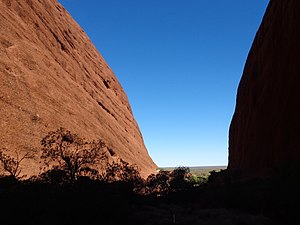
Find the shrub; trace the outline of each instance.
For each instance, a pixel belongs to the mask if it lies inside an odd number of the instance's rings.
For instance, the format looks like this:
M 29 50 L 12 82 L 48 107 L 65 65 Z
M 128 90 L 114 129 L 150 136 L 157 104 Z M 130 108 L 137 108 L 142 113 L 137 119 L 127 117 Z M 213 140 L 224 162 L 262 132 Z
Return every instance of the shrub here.
M 144 186 L 142 194 L 149 195 L 147 194 L 158 196 L 165 196 L 169 194 L 169 193 L 189 190 L 192 188 L 200 186 L 202 184 L 207 182 L 207 179 L 203 177 L 199 177 L 190 173 L 190 169 L 187 167 L 176 167 L 173 171 L 169 171 L 161 170 L 156 174 L 151 174 L 147 179 Z
M 135 165 L 131 165 L 122 159 L 119 159 L 116 163 L 115 161 L 112 163 L 107 165 L 105 173 L 104 178 L 105 181 L 110 183 L 116 181 L 126 181 L 131 182 L 140 180 L 141 178 L 140 174 L 136 166 Z
M 165 171 L 161 170 L 155 175 L 156 174 L 152 174 L 147 178 L 145 188 L 144 194 L 153 194 L 157 196 L 162 196 L 168 194 L 170 189 L 170 184 L 171 172 L 169 171 Z
M 22 171 L 21 168 L 21 163 L 25 160 L 34 158 L 34 156 L 32 153 L 28 152 L 24 153 L 26 154 L 21 154 L 20 152 L 16 150 L 14 153 L 15 153 L 15 157 L 11 156 L 12 155 L 7 154 L 8 151 L 9 150 L 4 148 L 0 150 L 0 162 L 1 162 L 4 173 L 7 174 L 15 179 L 19 179 L 25 177 L 20 175 Z

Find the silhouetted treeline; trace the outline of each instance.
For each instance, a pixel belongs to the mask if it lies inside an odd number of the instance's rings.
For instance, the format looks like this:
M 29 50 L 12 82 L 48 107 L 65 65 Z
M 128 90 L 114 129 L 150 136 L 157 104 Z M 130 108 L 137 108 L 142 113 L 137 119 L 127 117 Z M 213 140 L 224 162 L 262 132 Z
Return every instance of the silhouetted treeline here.
M 160 196 L 167 194 L 170 192 L 175 192 L 187 189 L 199 184 L 199 180 L 195 179 L 190 173 L 189 168 L 185 167 L 179 167 L 172 171 L 160 171 L 156 174 L 152 174 L 145 180 L 141 178 L 138 168 L 134 165 L 128 163 L 122 159 L 118 158 L 117 160 L 109 161 L 105 151 L 108 147 L 102 139 L 90 141 L 86 140 L 64 128 L 60 128 L 55 131 L 49 132 L 41 141 L 40 157 L 41 163 L 41 170 L 39 174 L 33 177 L 27 178 L 26 182 L 51 184 L 56 185 L 70 184 L 84 180 L 91 180 L 100 181 L 105 183 L 122 182 L 127 184 L 134 192 L 144 195 L 148 194 Z M 21 153 L 20 151 L 15 150 L 15 156 L 10 155 L 8 149 L 2 149 L 0 152 L 0 160 L 3 171 L 3 176 L 7 175 L 12 180 L 24 180 L 24 175 L 20 177 L 21 171 L 21 164 L 25 160 L 36 160 L 32 152 Z M 98 167 L 99 165 L 103 166 L 100 171 Z
M 299 205 L 300 175 L 299 165 L 283 165 L 279 168 L 274 168 L 274 178 L 241 181 L 238 174 L 229 174 L 226 170 L 219 172 L 212 172 L 208 179 L 193 176 L 188 167 L 179 167 L 171 171 L 160 170 L 146 179 L 142 179 L 136 166 L 128 163 L 121 159 L 109 162 L 103 153 L 107 145 L 101 140 L 89 142 L 65 129 L 61 128 L 48 134 L 42 139 L 41 155 L 42 165 L 40 174 L 26 179 L 22 176 L 21 165 L 26 160 L 32 160 L 35 156 L 29 153 L 21 154 L 18 150 L 13 157 L 5 148 L 0 151 L 0 158 L 3 174 L 0 178 L 0 199 L 1 207 L 0 214 L 1 224 L 47 224 L 51 225 L 70 224 L 200 224 L 247 224 L 295 224 L 294 221 L 299 221 L 298 214 Z M 101 170 L 97 167 L 98 163 L 106 166 Z

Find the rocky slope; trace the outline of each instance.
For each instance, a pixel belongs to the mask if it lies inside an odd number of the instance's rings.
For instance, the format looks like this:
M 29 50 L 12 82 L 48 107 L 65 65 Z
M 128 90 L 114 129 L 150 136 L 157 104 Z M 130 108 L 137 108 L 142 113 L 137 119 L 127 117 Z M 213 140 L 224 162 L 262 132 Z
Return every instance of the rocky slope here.
M 154 171 L 156 166 L 148 154 L 143 142 L 142 136 L 133 115 L 126 95 L 114 74 L 85 33 L 62 6 L 55 0 L 0 0 L 0 129 L 0 148 L 4 147 L 11 150 L 16 149 L 23 151 L 30 151 L 34 148 L 39 147 L 39 143 L 42 137 L 49 131 L 55 130 L 59 127 L 64 127 L 89 139 L 103 138 L 111 149 L 120 157 L 129 162 L 137 164 L 144 176 Z M 31 175 L 37 173 L 39 166 L 38 159 L 26 163 L 23 172 Z
M 244 177 L 251 177 L 270 176 L 280 167 L 285 168 L 291 165 L 300 165 L 300 92 L 300 1 L 296 0 L 283 1 L 279 0 L 272 0 L 270 2 L 247 59 L 242 78 L 239 85 L 235 112 L 231 123 L 229 137 L 229 164 L 228 169 L 232 172 L 238 172 Z

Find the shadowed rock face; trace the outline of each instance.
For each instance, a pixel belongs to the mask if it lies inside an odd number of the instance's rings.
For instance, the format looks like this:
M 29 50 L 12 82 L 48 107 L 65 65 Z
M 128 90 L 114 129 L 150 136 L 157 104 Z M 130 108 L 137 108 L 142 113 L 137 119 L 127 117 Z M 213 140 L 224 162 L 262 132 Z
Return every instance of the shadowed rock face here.
M 300 44 L 300 0 L 294 0 L 285 1 L 279 0 L 272 0 L 270 2 L 249 54 L 239 86 L 237 96 L 237 100 L 235 112 L 231 123 L 229 135 L 229 172 L 239 171 L 243 177 L 256 177 L 272 175 L 273 169 L 279 166 L 285 166 L 300 163 Z
M 117 155 L 130 163 L 136 163 L 141 170 L 143 177 L 153 172 L 156 167 L 145 148 L 141 133 L 134 118 L 126 95 L 112 71 L 84 32 L 63 7 L 55 0 L 0 0 L 0 129 L 0 147 L 11 149 L 27 150 L 40 146 L 40 140 L 45 134 L 60 127 L 64 127 L 84 137 L 92 139 L 103 138 L 110 148 L 114 150 Z M 29 175 L 37 173 L 39 166 L 37 161 L 28 161 L 23 171 Z

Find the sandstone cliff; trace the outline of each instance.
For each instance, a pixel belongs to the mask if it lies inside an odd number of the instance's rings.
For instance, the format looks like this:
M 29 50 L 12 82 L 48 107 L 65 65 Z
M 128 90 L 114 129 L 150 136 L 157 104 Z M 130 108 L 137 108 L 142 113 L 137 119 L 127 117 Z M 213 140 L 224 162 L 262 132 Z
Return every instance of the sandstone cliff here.
M 290 0 L 286 1 L 278 0 L 271 0 L 268 7 L 247 59 L 242 78 L 239 85 L 235 112 L 231 123 L 229 135 L 229 163 L 228 168 L 230 172 L 239 171 L 243 177 L 258 177 L 271 175 L 276 167 L 287 166 L 300 163 L 300 58 L 300 1 L 296 0 Z
M 62 6 L 55 0 L 0 0 L 0 125 L 0 147 L 5 147 L 9 149 L 20 149 L 26 151 L 39 146 L 39 141 L 49 131 L 55 130 L 59 127 L 64 127 L 89 139 L 95 139 L 102 137 L 118 156 L 131 163 L 137 164 L 144 177 L 155 170 L 156 166 L 148 154 L 143 142 L 142 136 L 132 113 L 127 97 L 117 79 L 111 70 L 85 33 Z M 38 160 L 27 163 L 24 173 L 33 174 L 38 173 Z

